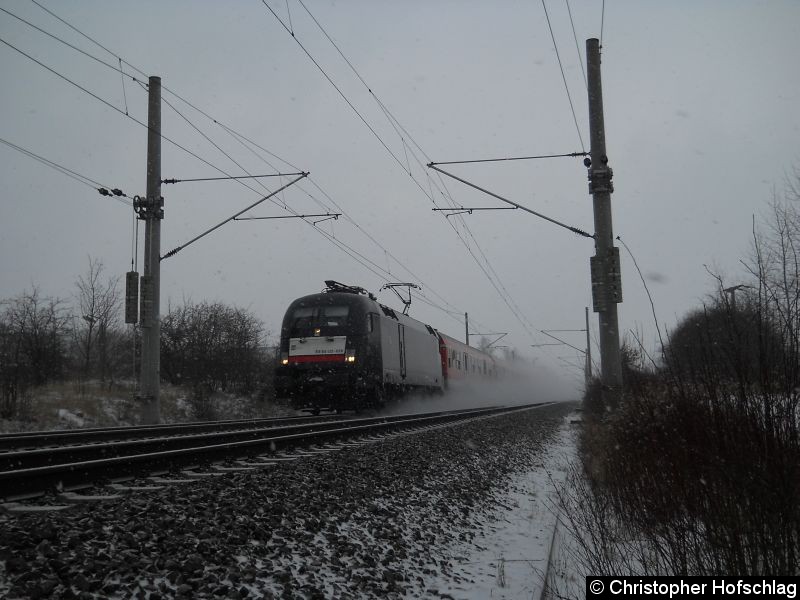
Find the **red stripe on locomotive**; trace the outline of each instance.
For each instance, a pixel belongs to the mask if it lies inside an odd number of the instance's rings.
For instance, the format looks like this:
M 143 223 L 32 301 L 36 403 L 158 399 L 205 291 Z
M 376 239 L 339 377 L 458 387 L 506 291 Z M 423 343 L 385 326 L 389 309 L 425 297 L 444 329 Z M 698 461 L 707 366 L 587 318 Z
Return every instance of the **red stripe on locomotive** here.
M 309 355 L 291 356 L 288 358 L 289 364 L 316 362 L 345 362 L 345 354 L 327 354 L 325 355 Z

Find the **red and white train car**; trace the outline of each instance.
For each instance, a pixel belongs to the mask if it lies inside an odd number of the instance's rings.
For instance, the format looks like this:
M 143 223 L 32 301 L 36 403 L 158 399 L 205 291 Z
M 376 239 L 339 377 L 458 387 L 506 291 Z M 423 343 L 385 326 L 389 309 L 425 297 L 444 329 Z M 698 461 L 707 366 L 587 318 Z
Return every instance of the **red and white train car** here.
M 495 379 L 498 374 L 497 363 L 492 356 L 442 333 L 437 331 L 440 342 L 440 352 L 443 377 L 446 385 L 451 382 L 473 382 L 491 380 Z

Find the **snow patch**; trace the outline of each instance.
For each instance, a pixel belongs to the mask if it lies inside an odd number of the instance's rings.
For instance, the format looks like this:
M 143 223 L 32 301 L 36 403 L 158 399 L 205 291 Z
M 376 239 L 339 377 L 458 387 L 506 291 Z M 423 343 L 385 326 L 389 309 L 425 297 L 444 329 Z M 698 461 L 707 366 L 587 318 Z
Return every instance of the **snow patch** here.
M 60 408 L 57 411 L 57 415 L 60 422 L 70 427 L 84 427 L 87 421 L 83 418 L 83 414 L 79 411 L 73 412 L 68 409 Z
M 425 578 L 424 590 L 434 589 L 457 599 L 480 600 L 491 598 L 506 600 L 541 598 L 551 556 L 551 546 L 554 542 L 558 512 L 555 490 L 565 482 L 569 462 L 575 453 L 575 437 L 566 419 L 553 442 L 544 450 L 541 462 L 529 471 L 518 475 L 512 482 L 506 493 L 497 496 L 495 509 L 486 517 L 479 533 L 471 543 L 454 546 L 448 559 L 453 566 L 449 574 Z

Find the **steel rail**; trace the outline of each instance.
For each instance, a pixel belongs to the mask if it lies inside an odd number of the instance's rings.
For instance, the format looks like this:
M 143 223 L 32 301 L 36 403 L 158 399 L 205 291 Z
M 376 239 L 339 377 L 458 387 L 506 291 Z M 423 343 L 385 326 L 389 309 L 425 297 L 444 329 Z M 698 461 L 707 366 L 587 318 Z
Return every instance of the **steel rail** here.
M 65 463 L 75 463 L 98 458 L 108 458 L 194 447 L 202 445 L 227 443 L 259 438 L 268 433 L 287 435 L 356 425 L 400 421 L 406 419 L 410 415 L 396 415 L 323 422 L 317 421 L 310 423 L 294 424 L 236 430 L 214 430 L 195 433 L 181 431 L 179 435 L 165 435 L 154 437 L 124 439 L 113 441 L 28 449 L 0 453 L 0 471 L 7 471 L 39 467 Z M 429 413 L 425 416 L 436 416 L 442 414 L 468 414 L 480 409 Z
M 141 476 L 152 472 L 182 468 L 186 466 L 275 452 L 298 446 L 322 443 L 365 435 L 433 425 L 542 407 L 553 403 L 538 403 L 530 405 L 511 407 L 499 407 L 433 414 L 407 415 L 397 418 L 365 419 L 335 423 L 336 427 L 291 433 L 274 429 L 262 431 L 260 437 L 221 442 L 208 437 L 207 443 L 194 446 L 166 449 L 151 448 L 139 453 L 0 471 L 0 498 L 8 499 L 34 496 L 48 491 L 74 489 L 87 486 L 103 480 Z
M 78 444 L 104 441 L 121 440 L 183 434 L 275 426 L 343 420 L 342 415 L 327 415 L 325 416 L 306 416 L 214 421 L 201 421 L 177 424 L 143 425 L 44 431 L 20 432 L 0 434 L 0 451 L 68 444 L 73 443 Z

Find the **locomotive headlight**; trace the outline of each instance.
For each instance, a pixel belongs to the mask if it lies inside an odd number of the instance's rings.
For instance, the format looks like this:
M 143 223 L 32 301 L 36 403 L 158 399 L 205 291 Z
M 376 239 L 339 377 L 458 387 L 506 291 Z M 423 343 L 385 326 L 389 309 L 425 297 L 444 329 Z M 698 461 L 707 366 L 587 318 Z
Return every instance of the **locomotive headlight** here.
M 355 361 L 355 351 L 354 349 L 350 349 L 346 351 L 345 360 L 346 362 L 350 363 L 354 363 Z
M 285 353 L 281 353 L 281 364 L 284 365 L 288 365 L 289 361 L 288 358 L 288 354 L 284 352 Z

